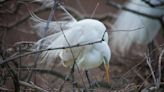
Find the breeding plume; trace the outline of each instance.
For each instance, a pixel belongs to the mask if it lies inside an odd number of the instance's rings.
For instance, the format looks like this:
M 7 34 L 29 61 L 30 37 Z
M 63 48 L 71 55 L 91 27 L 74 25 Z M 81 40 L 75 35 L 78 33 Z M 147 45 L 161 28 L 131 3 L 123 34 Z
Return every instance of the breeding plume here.
M 114 51 L 118 50 L 118 51 L 123 53 L 129 50 L 133 43 L 145 45 L 152 41 L 160 29 L 161 27 L 160 22 L 157 20 L 153 19 L 143 16 L 135 14 L 131 12 L 125 11 L 121 11 L 119 16 L 118 17 L 118 18 L 114 24 L 113 28 L 115 29 L 113 30 L 130 30 L 140 28 L 142 28 L 134 31 L 123 31 L 113 32 L 111 36 L 112 36 L 111 45 L 113 46 L 111 47 Z M 146 4 L 141 0 L 128 0 L 128 2 L 124 5 L 130 9 L 143 13 L 150 15 L 156 15 L 160 16 L 160 15 L 164 14 L 164 7 L 154 8 L 151 7 Z M 157 0 L 153 0 L 157 2 L 159 1 Z
M 55 48 L 64 47 L 70 47 L 70 48 L 61 49 L 48 51 L 42 53 L 41 57 L 43 58 L 42 61 L 49 62 L 55 62 L 55 58 L 58 57 L 61 59 L 61 63 L 66 67 L 72 67 L 75 60 L 76 63 L 75 66 L 76 69 L 78 67 L 79 69 L 86 70 L 98 67 L 102 64 L 104 64 L 106 71 L 108 82 L 109 80 L 109 63 L 111 56 L 110 47 L 109 49 L 108 42 L 108 35 L 106 31 L 106 26 L 105 28 L 104 24 L 97 20 L 93 19 L 85 19 L 77 21 L 77 20 L 73 18 L 69 13 L 70 21 L 50 21 L 49 30 L 48 28 L 47 32 L 57 32 L 55 33 L 43 38 L 36 42 L 35 46 L 37 47 L 41 46 L 41 49 Z M 35 22 L 36 24 L 34 27 L 37 32 L 40 36 L 44 33 L 45 27 L 47 23 L 45 20 L 39 18 L 33 14 L 32 13 L 32 18 Z M 60 7 L 63 8 L 66 13 L 68 13 L 62 6 Z M 84 44 L 88 44 L 93 43 L 89 45 L 82 45 Z M 71 47 L 73 46 L 74 46 L 77 45 L 77 47 Z M 99 43 L 94 43 L 97 42 Z

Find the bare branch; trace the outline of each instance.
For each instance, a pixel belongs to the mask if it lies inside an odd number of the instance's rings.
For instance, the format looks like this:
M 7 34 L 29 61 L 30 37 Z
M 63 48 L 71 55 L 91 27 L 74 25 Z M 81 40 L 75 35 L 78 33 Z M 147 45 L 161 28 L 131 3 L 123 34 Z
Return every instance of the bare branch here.
M 83 44 L 78 44 L 70 46 L 63 47 L 53 48 L 44 49 L 37 51 L 28 52 L 20 55 L 9 57 L 6 59 L 2 61 L 0 61 L 0 65 L 2 65 L 6 63 L 8 63 L 15 59 L 19 59 L 17 58 L 22 57 L 32 54 L 40 53 L 40 52 L 52 50 L 63 49 L 72 48 L 79 47 L 83 46 L 90 45 L 98 43 L 100 43 L 104 40 L 102 38 L 101 40 L 89 43 Z M 106 30 L 104 33 L 105 35 Z M 104 36 L 104 35 L 103 34 L 103 36 Z
M 1 87 L 0 86 L 0 90 L 3 91 L 13 91 L 13 90 Z
M 49 91 L 45 90 L 42 88 L 34 84 L 31 84 L 23 81 L 19 81 L 20 85 L 32 88 L 42 92 L 47 92 Z
M 148 64 L 151 74 L 153 78 L 154 84 L 158 83 L 157 82 L 153 69 L 151 63 L 151 61 L 150 56 L 149 58 L 146 54 L 145 56 L 147 60 L 146 61 L 147 65 Z
M 37 68 L 32 68 L 33 71 L 40 73 L 50 74 L 55 76 L 63 80 L 65 80 L 66 76 L 67 75 L 64 75 L 61 73 L 54 70 L 45 69 Z M 109 83 L 101 81 L 97 81 L 93 83 L 92 84 L 91 88 L 97 87 L 98 84 L 100 86 L 98 87 L 107 88 L 111 88 L 111 85 Z M 83 86 L 79 84 L 77 84 L 77 87 L 83 88 Z M 67 81 L 71 81 L 73 79 L 67 78 L 66 82 Z M 22 68 L 22 70 L 26 70 L 26 68 Z M 87 87 L 88 89 L 91 87 Z
M 62 74 L 54 70 L 45 69 L 37 68 L 30 68 L 31 70 L 41 73 L 45 73 L 49 74 L 54 75 L 64 80 L 65 79 L 65 75 Z M 20 68 L 23 70 L 28 70 L 30 69 L 24 68 Z M 67 78 L 69 79 L 65 81 L 70 81 L 72 79 Z
M 163 49 L 160 54 L 159 57 L 158 64 L 158 68 L 159 76 L 157 80 L 157 85 L 156 83 L 157 87 L 158 88 L 159 88 L 161 83 L 161 65 L 162 57 L 164 53 L 164 49 Z

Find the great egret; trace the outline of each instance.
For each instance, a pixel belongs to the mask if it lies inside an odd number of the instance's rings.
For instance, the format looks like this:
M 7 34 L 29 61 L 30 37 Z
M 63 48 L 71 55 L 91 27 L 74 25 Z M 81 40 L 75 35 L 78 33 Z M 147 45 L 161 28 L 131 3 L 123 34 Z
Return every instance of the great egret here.
M 160 29 L 161 27 L 160 22 L 157 20 L 153 19 L 143 16 L 135 14 L 131 12 L 125 11 L 121 11 L 119 16 L 118 17 L 118 18 L 114 24 L 113 28 L 115 29 L 113 30 L 129 30 L 137 28 L 141 28 L 141 29 L 134 31 L 123 31 L 113 32 L 111 36 L 112 38 L 111 43 L 111 47 L 116 54 L 118 54 L 121 52 L 122 54 L 128 51 L 134 42 L 135 43 L 139 45 L 145 45 L 152 41 Z M 144 13 L 151 15 L 160 15 L 164 14 L 164 8 L 160 7 L 161 8 L 153 8 L 149 6 L 141 0 L 128 0 L 128 2 L 124 5 L 130 9 Z M 157 2 L 159 1 L 157 0 L 153 0 Z M 117 52 L 115 51 L 119 51 L 119 53 Z
M 35 46 L 37 47 L 41 45 L 41 47 L 45 49 L 50 48 L 66 47 L 75 45 L 79 45 L 79 46 L 75 47 L 49 51 L 45 52 L 42 53 L 42 61 L 50 62 L 54 61 L 56 57 L 60 57 L 61 61 L 62 64 L 66 67 L 72 67 L 75 59 L 75 63 L 76 61 L 75 68 L 80 68 L 78 69 L 86 70 L 98 67 L 102 64 L 104 64 L 106 72 L 107 81 L 109 81 L 109 62 L 111 57 L 111 53 L 110 49 L 108 45 L 108 33 L 106 32 L 106 28 L 103 23 L 97 20 L 93 19 L 85 19 L 78 21 L 69 14 L 68 14 L 71 19 L 70 21 L 50 21 L 49 29 L 46 31 L 55 31 L 57 30 L 58 32 L 41 39 L 40 40 L 36 42 Z M 32 18 L 36 23 L 37 24 L 33 27 L 36 29 L 37 33 L 39 33 L 43 32 L 47 22 L 33 14 L 32 13 Z M 90 44 L 92 45 L 85 45 L 81 46 L 80 45 L 95 42 L 97 41 L 101 41 L 101 42 Z M 63 8 L 66 13 L 69 13 L 62 6 L 60 7 Z

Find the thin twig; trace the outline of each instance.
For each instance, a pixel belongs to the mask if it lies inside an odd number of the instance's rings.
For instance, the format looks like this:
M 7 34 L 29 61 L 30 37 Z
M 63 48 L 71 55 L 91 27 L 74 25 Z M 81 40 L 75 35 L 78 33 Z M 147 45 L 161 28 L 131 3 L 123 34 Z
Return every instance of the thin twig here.
M 56 7 L 57 3 L 56 5 L 56 0 L 54 0 L 54 3 L 52 4 L 54 4 L 52 8 L 51 7 L 51 11 L 48 18 L 45 29 L 44 34 L 43 38 L 46 34 L 47 32 L 47 31 L 49 28 L 50 20 L 51 22 L 53 17 L 54 17 Z
M 18 92 L 20 91 L 20 85 L 18 81 L 19 81 L 18 77 L 14 71 L 15 70 L 12 70 L 8 63 L 4 65 L 8 66 L 7 67 L 8 72 L 10 73 L 15 87 L 15 90 L 13 91 Z
M 134 73 L 142 80 L 145 85 L 148 85 L 149 84 L 148 80 L 145 80 L 147 79 L 143 77 L 145 76 L 141 76 L 143 75 L 139 73 L 138 70 L 133 70 Z
M 17 58 L 22 57 L 32 54 L 34 54 L 46 51 L 53 50 L 63 49 L 72 48 L 84 46 L 88 45 L 92 45 L 97 43 L 101 43 L 103 41 L 101 38 L 101 40 L 88 43 L 84 44 L 79 44 L 68 46 L 63 47 L 51 48 L 44 49 L 37 51 L 28 52 L 23 54 L 10 57 L 9 57 L 6 59 L 2 61 L 0 61 L 0 65 L 2 65 L 6 63 L 10 62 L 15 59 L 19 59 Z M 104 34 L 106 32 L 105 30 Z
M 41 92 L 48 92 L 48 91 L 36 85 L 28 83 L 23 81 L 19 81 L 19 84 L 23 86 L 29 87 L 37 90 Z
M 78 65 L 77 65 L 75 57 L 73 53 L 72 48 L 69 48 L 73 59 L 74 60 L 73 65 L 71 69 L 70 75 L 71 73 L 72 77 L 73 87 L 73 92 L 76 86 L 74 83 L 74 72 L 75 64 L 77 68 L 83 83 L 84 87 L 86 88 L 86 87 L 80 72 Z M 69 47 L 71 46 L 63 30 L 61 26 L 60 26 L 62 33 Z M 88 89 L 86 89 L 86 90 L 87 90 Z
M 43 73 L 44 74 L 48 74 L 53 75 L 63 80 L 65 80 L 66 76 L 67 75 L 64 75 L 61 73 L 54 70 L 47 69 L 37 68 L 30 68 L 34 71 L 42 74 Z M 100 87 L 107 88 L 111 88 L 111 85 L 109 83 L 101 81 L 97 81 L 93 83 L 92 86 L 92 87 L 96 87 L 97 85 L 97 83 Z M 77 83 L 77 85 L 79 88 L 83 88 L 83 86 Z M 66 82 L 67 81 L 71 81 L 72 79 L 71 78 L 67 78 Z M 27 68 L 23 68 L 23 67 L 20 69 L 25 70 L 29 70 Z M 87 88 L 89 88 L 88 86 Z
M 65 6 L 65 7 L 71 14 L 80 19 L 89 18 L 90 18 L 91 15 L 87 14 L 83 14 L 81 13 L 77 10 L 69 6 Z M 102 14 L 97 14 L 91 17 L 94 19 L 97 19 L 101 21 L 110 20 L 117 17 L 115 16 L 117 15 L 115 15 L 111 13 L 106 13 Z M 57 9 L 59 9 L 58 7 Z
M 45 73 L 57 76 L 58 78 L 59 76 L 59 78 L 64 80 L 65 79 L 65 75 L 64 75 L 61 73 L 54 70 L 47 69 L 37 68 L 29 68 L 32 70 L 36 72 L 43 73 Z M 27 68 L 23 67 L 20 68 L 23 70 L 29 70 Z M 72 79 L 69 78 L 65 81 L 70 81 Z
M 91 18 L 94 16 L 99 5 L 99 3 L 97 3 L 95 8 L 92 13 L 90 17 Z
M 75 0 L 78 5 L 80 10 L 81 10 L 83 14 L 87 14 L 86 10 L 85 10 L 83 5 L 82 7 L 82 2 L 81 4 L 80 0 Z
M 159 88 L 161 83 L 161 65 L 162 57 L 164 53 L 164 49 L 163 49 L 160 54 L 159 56 L 158 65 L 158 70 L 159 76 L 157 80 L 157 85 L 156 83 L 157 88 Z
M 155 75 L 151 64 L 151 60 L 150 57 L 149 57 L 146 55 L 145 54 L 146 60 L 147 65 L 148 64 L 150 71 L 155 85 L 157 83 Z
M 7 89 L 7 88 L 0 87 L 0 90 L 6 92 L 13 91 L 11 89 Z

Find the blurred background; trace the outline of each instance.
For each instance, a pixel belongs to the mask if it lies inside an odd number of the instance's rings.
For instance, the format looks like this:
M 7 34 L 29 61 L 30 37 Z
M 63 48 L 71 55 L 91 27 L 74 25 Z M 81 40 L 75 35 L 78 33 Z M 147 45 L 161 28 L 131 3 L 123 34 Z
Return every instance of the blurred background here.
M 104 76 L 104 69 L 101 67 L 94 69 L 89 70 L 89 76 L 92 82 L 92 87 L 89 87 L 84 71 L 75 71 L 75 80 L 77 83 L 76 91 L 83 92 L 87 88 L 89 92 L 91 91 L 94 92 L 164 92 L 163 80 L 164 82 L 163 73 L 163 46 L 164 38 L 163 40 L 164 10 L 163 6 L 164 2 L 161 0 L 157 0 L 159 2 L 154 2 L 155 0 L 135 0 L 140 1 L 147 5 L 146 8 L 160 9 L 160 13 L 150 13 L 144 12 L 144 7 L 140 14 L 140 9 L 134 9 L 130 7 L 126 7 L 128 1 L 129 2 L 135 4 L 134 0 L 129 1 L 127 0 L 58 0 L 78 21 L 85 18 L 93 18 L 99 20 L 104 23 L 107 28 L 107 31 L 109 35 L 109 45 L 112 51 L 112 57 L 109 64 L 110 66 L 110 78 L 111 82 L 109 83 L 106 82 Z M 30 14 L 28 10 L 29 9 L 35 13 L 39 17 L 43 19 L 47 20 L 49 16 L 51 11 L 51 7 L 44 6 L 40 1 L 43 0 L 35 0 L 39 2 L 36 2 L 29 0 L 0 0 L 0 62 L 7 62 L 5 63 L 0 63 L 0 88 L 1 92 L 41 92 L 72 92 L 72 84 L 71 79 L 64 80 L 69 73 L 71 69 L 61 66 L 58 59 L 53 64 L 47 65 L 44 63 L 35 62 L 35 52 L 28 55 L 23 54 L 29 53 L 31 48 L 36 41 L 40 39 L 37 35 L 35 30 L 32 29 L 33 23 L 30 19 Z M 156 33 L 152 33 L 156 36 L 152 36 L 152 40 L 148 42 L 142 42 L 146 44 L 134 42 L 130 45 L 126 51 L 119 51 L 120 46 L 122 45 L 118 44 L 112 44 L 116 36 L 112 33 L 118 34 L 117 37 L 121 37 L 118 32 L 127 31 L 131 29 L 127 29 L 115 28 L 116 22 L 119 18 L 122 11 L 126 11 L 131 12 L 140 16 L 144 16 L 159 22 L 152 25 L 146 25 L 151 22 L 149 21 L 139 25 L 145 25 L 149 28 L 150 27 L 157 27 L 154 25 L 160 26 Z M 52 20 L 60 20 L 62 17 L 64 12 L 57 8 L 55 10 L 54 16 Z M 126 20 L 132 24 L 136 22 L 127 18 Z M 143 26 L 136 25 L 136 28 L 142 28 Z M 123 43 L 124 39 L 119 39 Z M 142 18 L 137 19 L 142 21 Z M 149 63 L 148 62 L 149 60 L 153 60 Z M 138 29 L 135 30 L 137 33 Z

